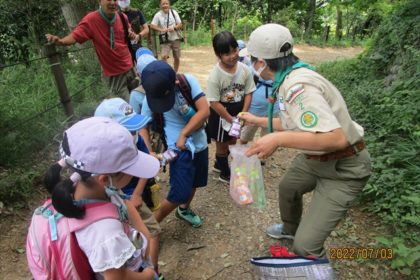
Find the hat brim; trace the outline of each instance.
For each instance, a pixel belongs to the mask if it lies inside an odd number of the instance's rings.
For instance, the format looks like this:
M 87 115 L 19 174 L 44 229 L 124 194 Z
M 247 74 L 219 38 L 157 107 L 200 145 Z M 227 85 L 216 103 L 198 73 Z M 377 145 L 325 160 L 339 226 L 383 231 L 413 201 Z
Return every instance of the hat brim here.
M 121 123 L 121 125 L 122 125 L 130 131 L 137 131 L 144 127 L 152 120 L 150 117 L 141 115 L 139 114 L 133 114 L 133 116 L 129 119 Z
M 137 159 L 128 167 L 120 171 L 123 173 L 137 177 L 142 178 L 151 178 L 155 176 L 156 176 L 159 171 L 160 167 L 160 164 L 158 160 L 154 157 L 145 153 L 138 151 Z
M 157 113 L 164 113 L 168 111 L 174 106 L 175 102 L 175 89 L 174 89 L 164 98 L 155 98 L 151 96 L 146 93 L 146 96 L 148 105 L 152 112 Z

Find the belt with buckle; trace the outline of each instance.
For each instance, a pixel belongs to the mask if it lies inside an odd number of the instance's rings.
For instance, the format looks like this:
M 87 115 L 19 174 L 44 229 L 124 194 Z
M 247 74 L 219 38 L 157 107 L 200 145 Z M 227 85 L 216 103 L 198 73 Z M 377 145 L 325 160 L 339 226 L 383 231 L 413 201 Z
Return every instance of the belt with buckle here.
M 355 155 L 356 154 L 365 149 L 365 144 L 363 140 L 363 139 L 358 142 L 354 144 L 349 146 L 346 148 L 342 150 L 329 153 L 321 155 L 306 155 L 307 160 L 308 159 L 320 161 L 324 161 L 337 160 Z

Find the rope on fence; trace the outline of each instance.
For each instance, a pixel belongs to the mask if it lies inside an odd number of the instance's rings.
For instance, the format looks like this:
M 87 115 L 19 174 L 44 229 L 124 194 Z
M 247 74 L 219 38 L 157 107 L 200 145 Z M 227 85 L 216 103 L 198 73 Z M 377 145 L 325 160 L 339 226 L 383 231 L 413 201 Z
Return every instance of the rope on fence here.
M 7 135 L 10 132 L 22 127 L 27 124 L 31 121 L 52 110 L 61 105 L 63 104 L 60 102 L 53 105 L 51 106 L 39 113 L 32 116 L 28 118 L 16 125 L 9 128 L 8 131 L 6 128 L 6 133 L 3 135 Z M 99 81 L 100 81 L 100 77 L 96 79 L 88 85 L 70 96 L 70 98 L 74 97 L 78 95 Z

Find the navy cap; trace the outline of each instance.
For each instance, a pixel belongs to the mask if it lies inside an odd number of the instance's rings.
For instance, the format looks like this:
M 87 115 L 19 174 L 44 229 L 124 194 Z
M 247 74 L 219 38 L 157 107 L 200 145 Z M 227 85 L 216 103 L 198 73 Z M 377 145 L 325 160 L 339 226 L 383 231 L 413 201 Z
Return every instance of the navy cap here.
M 176 74 L 169 64 L 161 60 L 150 62 L 143 70 L 142 75 L 142 84 L 145 91 L 148 104 L 152 112 L 159 113 L 163 113 L 169 111 L 173 106 L 175 102 L 175 96 Z

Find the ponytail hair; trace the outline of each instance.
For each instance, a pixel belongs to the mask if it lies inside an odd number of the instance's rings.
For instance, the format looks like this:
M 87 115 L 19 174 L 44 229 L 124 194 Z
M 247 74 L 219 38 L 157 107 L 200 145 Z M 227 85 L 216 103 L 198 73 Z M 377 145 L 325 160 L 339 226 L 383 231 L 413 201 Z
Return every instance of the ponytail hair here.
M 48 191 L 52 196 L 52 203 L 55 209 L 66 217 L 72 218 L 76 218 L 80 219 L 84 217 L 85 213 L 85 208 L 74 204 L 74 200 L 75 184 L 71 179 L 62 180 L 60 173 L 62 171 L 64 164 L 56 163 L 51 165 L 47 171 L 44 176 L 44 185 Z M 64 133 L 63 141 L 61 145 L 66 154 L 70 156 L 70 153 L 67 136 Z M 86 172 L 82 172 L 74 169 L 72 170 L 80 174 L 81 180 L 85 180 L 91 175 Z
M 82 219 L 85 214 L 85 208 L 82 206 L 78 206 L 74 204 L 74 196 L 75 188 L 71 179 L 66 179 L 58 183 L 54 188 L 52 194 L 52 203 L 55 209 L 66 217 Z

